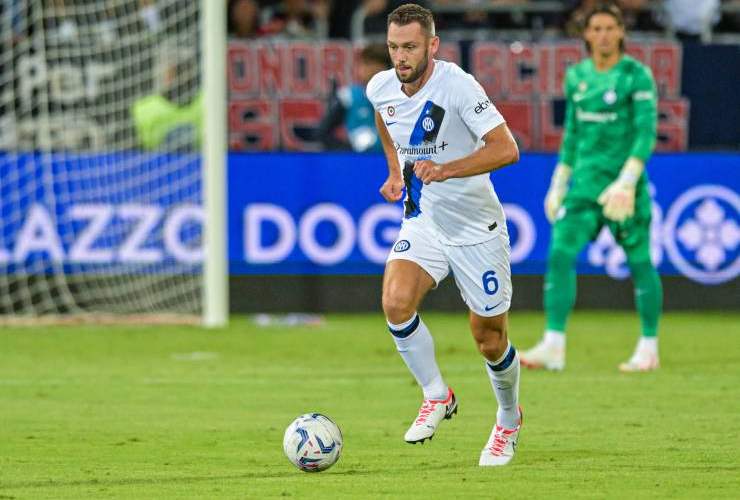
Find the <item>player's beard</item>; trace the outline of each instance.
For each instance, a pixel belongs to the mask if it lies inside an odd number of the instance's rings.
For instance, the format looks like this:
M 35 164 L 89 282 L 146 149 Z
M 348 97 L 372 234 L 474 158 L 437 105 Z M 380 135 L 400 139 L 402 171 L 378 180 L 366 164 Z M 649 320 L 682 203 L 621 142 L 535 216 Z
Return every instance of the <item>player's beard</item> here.
M 429 48 L 425 52 L 425 56 L 416 69 L 410 75 L 405 78 L 402 78 L 397 67 L 395 70 L 398 78 L 400 82 L 405 83 L 412 83 L 416 81 L 423 75 L 427 68 L 429 63 Z

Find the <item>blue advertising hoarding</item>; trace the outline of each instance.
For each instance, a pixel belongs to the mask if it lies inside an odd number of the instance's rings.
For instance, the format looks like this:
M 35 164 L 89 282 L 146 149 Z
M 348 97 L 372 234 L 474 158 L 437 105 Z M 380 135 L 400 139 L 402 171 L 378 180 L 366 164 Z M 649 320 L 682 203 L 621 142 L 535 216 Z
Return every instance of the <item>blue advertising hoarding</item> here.
M 384 259 L 394 240 L 402 212 L 401 205 L 386 204 L 377 191 L 388 173 L 382 156 L 343 154 L 293 154 L 232 154 L 229 173 L 230 240 L 231 272 L 238 274 L 361 274 L 382 272 Z M 740 274 L 740 156 L 729 154 L 658 154 L 651 159 L 648 167 L 654 199 L 652 232 L 654 260 L 662 274 L 682 274 L 696 281 L 708 284 L 727 282 Z M 491 176 L 506 213 L 512 248 L 512 269 L 515 274 L 542 274 L 545 270 L 550 228 L 543 211 L 543 201 L 556 158 L 553 154 L 523 154 L 519 163 L 494 172 Z M 607 274 L 620 278 L 628 276 L 624 254 L 605 229 L 579 258 L 579 270 L 586 273 Z
M 143 272 L 198 272 L 203 255 L 199 244 L 203 219 L 199 191 L 199 162 L 197 158 L 127 153 L 116 155 L 0 155 L 0 272 L 64 270 L 68 272 L 112 271 L 119 266 L 140 266 Z M 402 213 L 401 205 L 384 203 L 378 191 L 388 171 L 380 155 L 233 153 L 229 155 L 228 192 L 228 232 L 229 270 L 232 275 L 292 274 L 379 274 L 397 233 Z M 683 275 L 702 284 L 718 284 L 736 279 L 740 271 L 740 154 L 657 154 L 650 161 L 648 167 L 654 197 L 653 218 L 653 258 L 663 275 Z M 550 154 L 523 154 L 519 163 L 492 173 L 492 180 L 506 211 L 512 246 L 512 265 L 514 274 L 542 274 L 545 270 L 550 227 L 543 214 L 542 203 L 556 158 Z M 606 230 L 579 256 L 580 272 L 627 277 L 624 255 Z

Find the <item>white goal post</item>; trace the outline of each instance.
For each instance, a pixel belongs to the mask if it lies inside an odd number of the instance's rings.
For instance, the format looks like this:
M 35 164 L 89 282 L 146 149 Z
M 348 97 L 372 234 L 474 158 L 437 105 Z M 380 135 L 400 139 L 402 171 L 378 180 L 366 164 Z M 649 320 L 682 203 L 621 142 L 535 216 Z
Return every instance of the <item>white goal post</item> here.
M 228 258 L 226 244 L 227 239 L 226 206 L 227 195 L 226 190 L 226 103 L 227 99 L 226 84 L 226 1 L 201 0 L 203 7 L 202 50 L 205 97 L 205 124 L 203 166 L 205 220 L 208 222 L 204 227 L 204 251 L 203 324 L 208 327 L 225 326 L 228 318 Z
M 228 319 L 228 277 L 226 239 L 226 25 L 225 2 L 210 0 L 0 0 L 0 323 L 141 322 L 199 323 L 209 327 L 225 326 Z

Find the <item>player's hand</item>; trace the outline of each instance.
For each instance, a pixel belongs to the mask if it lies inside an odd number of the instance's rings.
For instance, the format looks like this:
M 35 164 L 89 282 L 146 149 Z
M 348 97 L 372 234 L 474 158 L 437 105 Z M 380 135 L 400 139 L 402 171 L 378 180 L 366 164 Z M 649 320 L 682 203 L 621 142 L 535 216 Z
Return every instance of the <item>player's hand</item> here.
M 607 187 L 600 195 L 597 201 L 603 208 L 603 213 L 606 218 L 616 222 L 621 223 L 634 215 L 636 185 L 644 169 L 644 164 L 643 160 L 633 157 L 629 157 L 623 167 L 618 178 Z
M 567 190 L 559 187 L 555 187 L 551 186 L 546 195 L 544 202 L 544 206 L 546 217 L 551 224 L 555 222 L 563 202 Z
M 570 179 L 572 170 L 569 166 L 559 163 L 556 167 L 552 177 L 551 182 L 544 201 L 544 208 L 547 219 L 552 224 L 557 218 L 563 202 L 568 190 L 568 183 Z
M 388 177 L 379 190 L 384 199 L 389 202 L 396 202 L 402 198 L 404 185 L 403 179 L 399 176 L 394 175 Z
M 419 160 L 414 163 L 414 172 L 417 178 L 418 178 L 425 184 L 429 184 L 436 181 L 441 182 L 447 179 L 444 172 L 443 166 L 430 160 Z
M 607 187 L 601 194 L 598 199 L 598 203 L 602 205 L 603 209 L 603 214 L 606 218 L 616 222 L 621 223 L 634 215 L 635 199 L 635 186 L 624 183 L 618 179 Z

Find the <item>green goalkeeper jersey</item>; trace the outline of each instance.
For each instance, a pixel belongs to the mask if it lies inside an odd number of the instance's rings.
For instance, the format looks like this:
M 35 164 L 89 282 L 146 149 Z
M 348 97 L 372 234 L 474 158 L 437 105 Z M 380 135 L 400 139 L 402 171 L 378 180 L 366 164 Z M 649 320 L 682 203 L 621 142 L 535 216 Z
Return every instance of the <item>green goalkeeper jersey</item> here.
M 564 130 L 559 161 L 572 167 L 573 171 L 568 198 L 596 200 L 603 190 L 617 178 L 623 165 L 628 157 L 635 157 L 646 162 L 653 151 L 656 142 L 657 100 L 656 86 L 649 68 L 631 57 L 623 55 L 617 64 L 607 71 L 597 71 L 591 58 L 572 66 L 567 70 L 564 85 L 566 100 L 566 113 Z M 643 173 L 638 185 L 638 190 L 646 189 L 646 177 Z

